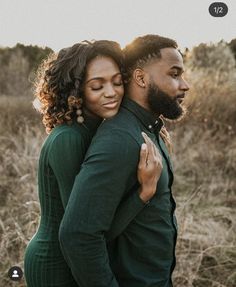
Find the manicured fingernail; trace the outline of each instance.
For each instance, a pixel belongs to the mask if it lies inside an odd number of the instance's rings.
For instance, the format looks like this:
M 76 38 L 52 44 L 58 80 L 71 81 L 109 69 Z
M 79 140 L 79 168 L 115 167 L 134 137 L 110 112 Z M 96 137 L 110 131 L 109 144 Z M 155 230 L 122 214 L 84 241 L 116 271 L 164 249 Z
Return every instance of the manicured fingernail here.
M 142 150 L 146 150 L 146 144 L 144 142 L 141 147 Z

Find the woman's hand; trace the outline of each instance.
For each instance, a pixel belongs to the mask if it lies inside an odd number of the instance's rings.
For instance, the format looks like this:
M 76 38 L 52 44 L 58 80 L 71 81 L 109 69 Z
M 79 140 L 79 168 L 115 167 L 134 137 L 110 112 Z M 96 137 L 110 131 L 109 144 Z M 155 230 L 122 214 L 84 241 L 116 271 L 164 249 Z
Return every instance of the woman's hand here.
M 148 202 L 154 195 L 156 191 L 156 187 L 162 171 L 162 158 L 154 143 L 152 141 L 143 131 L 142 135 L 145 141 L 142 145 L 140 152 L 140 160 L 138 166 L 138 170 L 137 174 L 138 180 L 141 185 L 139 192 L 140 199 L 144 202 Z

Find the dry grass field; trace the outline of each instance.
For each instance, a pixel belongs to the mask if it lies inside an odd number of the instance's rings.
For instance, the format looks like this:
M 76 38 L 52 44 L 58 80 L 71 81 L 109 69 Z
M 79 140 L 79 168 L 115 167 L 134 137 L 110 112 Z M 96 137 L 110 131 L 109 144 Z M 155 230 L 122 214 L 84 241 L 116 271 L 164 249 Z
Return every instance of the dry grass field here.
M 173 277 L 175 287 L 232 287 L 236 286 L 236 173 L 236 77 L 235 62 L 230 55 L 226 53 L 225 59 L 230 59 L 229 64 L 220 71 L 220 63 L 213 68 L 195 68 L 193 57 L 189 59 L 187 67 L 189 71 L 187 75 L 192 87 L 187 100 L 189 107 L 189 113 L 182 123 L 169 124 L 174 147 L 173 158 L 175 170 L 175 181 L 173 190 L 177 203 L 178 233 L 177 252 L 177 265 Z M 35 232 L 39 221 L 39 209 L 36 180 L 37 174 L 37 162 L 41 145 L 46 135 L 40 122 L 40 118 L 31 106 L 32 98 L 20 97 L 10 97 L 0 96 L 0 103 L 0 207 L 0 287 L 16 286 L 21 287 L 25 286 L 24 279 L 19 283 L 10 282 L 7 277 L 7 271 L 11 266 L 16 265 L 23 267 L 23 254 L 27 243 Z
M 23 257 L 25 246 L 37 228 L 39 216 L 39 206 L 37 196 L 37 188 L 36 184 L 37 170 L 37 162 L 41 145 L 45 137 L 43 128 L 40 124 L 40 118 L 32 108 L 31 99 L 27 98 L 6 97 L 2 96 L 0 99 L 0 111 L 1 115 L 0 122 L 0 160 L 1 164 L 0 171 L 0 233 L 0 267 L 1 273 L 0 286 L 25 286 L 25 283 L 12 282 L 8 281 L 7 272 L 10 267 L 15 265 L 23 267 Z

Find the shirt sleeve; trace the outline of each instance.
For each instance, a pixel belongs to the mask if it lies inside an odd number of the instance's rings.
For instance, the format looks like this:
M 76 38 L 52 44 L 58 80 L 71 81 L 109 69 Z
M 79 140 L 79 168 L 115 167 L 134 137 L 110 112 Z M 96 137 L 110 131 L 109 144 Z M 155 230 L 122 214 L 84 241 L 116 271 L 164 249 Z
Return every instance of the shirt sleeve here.
M 61 199 L 64 209 L 66 207 L 74 182 L 75 178 L 79 171 L 85 155 L 83 142 L 80 134 L 75 132 L 69 131 L 64 131 L 56 136 L 56 137 L 52 143 L 51 148 L 49 152 L 49 164 L 52 170 L 55 175 L 58 185 Z
M 135 178 L 139 156 L 139 145 L 128 133 L 120 130 L 110 130 L 108 132 L 95 136 L 87 154 L 85 161 L 79 174 L 76 178 L 68 204 L 60 227 L 59 238 L 63 253 L 72 271 L 74 277 L 80 287 L 117 287 L 118 284 L 110 267 L 104 234 L 109 230 L 116 211 L 123 197 L 127 192 L 127 187 L 132 185 L 131 180 Z
M 112 222 L 111 227 L 106 234 L 106 240 L 109 241 L 113 240 L 118 236 L 126 229 L 129 224 L 137 215 L 137 214 L 148 204 L 143 202 L 139 196 L 138 189 L 133 193 L 121 203 L 119 207 L 118 207 Z

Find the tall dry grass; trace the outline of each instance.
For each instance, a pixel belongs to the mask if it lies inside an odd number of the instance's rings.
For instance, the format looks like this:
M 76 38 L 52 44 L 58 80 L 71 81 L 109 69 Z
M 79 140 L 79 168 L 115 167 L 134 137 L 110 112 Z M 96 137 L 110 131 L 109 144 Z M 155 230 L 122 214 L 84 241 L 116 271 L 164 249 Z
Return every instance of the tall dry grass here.
M 43 128 L 40 124 L 40 120 L 38 115 L 32 108 L 31 99 L 22 97 L 8 97 L 0 96 L 0 159 L 1 164 L 0 169 L 0 242 L 0 270 L 1 274 L 0 281 L 0 286 L 15 286 L 16 283 L 19 287 L 25 286 L 24 280 L 20 283 L 12 282 L 8 279 L 7 274 L 9 268 L 16 265 L 23 268 L 23 256 L 26 245 L 37 228 L 39 216 L 39 208 L 36 184 L 37 162 L 40 148 L 45 136 Z
M 193 51 L 188 55 L 186 67 L 187 71 L 187 77 L 192 87 L 187 100 L 189 107 L 189 116 L 180 124 L 175 126 L 172 132 L 174 144 L 174 160 L 176 173 L 174 189 L 178 204 L 177 213 L 179 221 L 179 233 L 177 249 L 177 267 L 174 275 L 176 286 L 213 287 L 231 287 L 236 286 L 236 225 L 235 221 L 236 217 L 236 130 L 236 64 L 232 53 L 223 42 L 215 46 L 209 46 L 201 51 Z M 203 62 L 198 62 L 200 56 Z M 200 53 L 204 51 L 204 58 Z
M 177 263 L 173 278 L 176 287 L 231 287 L 236 286 L 236 241 L 235 232 L 236 213 L 235 209 L 236 199 L 236 111 L 235 107 L 236 99 L 236 77 L 235 62 L 229 50 L 220 46 L 207 51 L 203 57 L 212 60 L 212 56 L 222 61 L 212 61 L 210 65 L 199 65 L 196 59 L 199 54 L 193 52 L 187 56 L 187 76 L 192 88 L 188 96 L 189 114 L 183 122 L 170 126 L 174 149 L 173 158 L 175 169 L 175 181 L 173 189 L 177 204 L 177 215 L 179 226 L 177 248 Z M 23 268 L 23 256 L 26 245 L 36 230 L 39 218 L 39 208 L 36 183 L 37 161 L 41 145 L 46 135 L 40 122 L 40 118 L 31 107 L 31 98 L 7 98 L 2 96 L 0 100 L 0 160 L 1 164 L 0 175 L 0 269 L 1 273 L 0 286 L 25 286 L 24 280 L 19 283 L 12 283 L 7 277 L 7 271 L 12 265 L 17 265 Z

